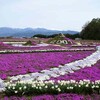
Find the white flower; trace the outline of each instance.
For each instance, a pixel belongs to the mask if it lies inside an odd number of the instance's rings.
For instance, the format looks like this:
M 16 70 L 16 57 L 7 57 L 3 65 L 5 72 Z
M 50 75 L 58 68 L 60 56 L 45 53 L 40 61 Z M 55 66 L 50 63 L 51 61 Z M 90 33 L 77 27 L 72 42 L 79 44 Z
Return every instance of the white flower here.
M 56 88 L 58 88 L 58 85 L 55 85 Z
M 11 88 L 14 89 L 15 89 L 15 87 Z
M 19 90 L 23 89 L 21 88 L 23 87 L 19 87 Z
M 95 85 L 94 85 L 90 88 L 95 88 Z
M 80 79 L 79 84 L 83 85 L 84 83 L 85 82 L 81 80 Z
M 73 85 L 76 86 L 77 86 L 77 84 Z
M 38 87 L 35 88 L 38 89 Z
M 15 91 L 15 93 L 18 93 L 18 91 Z
M 68 86 L 67 89 L 70 89 Z
M 94 87 L 99 88 L 99 86 L 97 85 Z
M 71 83 L 69 82 L 71 81 L 66 81 L 67 84 Z
M 54 89 L 54 86 L 53 86 L 50 88 Z
M 9 85 L 8 89 L 12 88 L 10 87 Z
M 78 85 L 78 87 L 81 87 L 81 85 Z
M 70 80 L 70 83 L 75 83 L 77 81 L 73 80 Z
M 86 84 L 86 87 L 89 87 L 89 84 Z
M 95 84 L 93 81 L 92 84 Z
M 10 80 L 10 83 L 12 83 L 12 80 Z
M 24 86 L 24 90 L 25 89 L 28 87 Z
M 39 87 L 39 89 L 42 89 L 42 87 Z
M 48 88 L 47 84 L 45 87 L 46 88 Z
M 59 80 L 56 82 L 61 83 L 61 81 Z
M 61 89 L 60 88 L 57 89 L 60 93 Z
M 73 89 L 73 87 L 70 87 L 68 88 Z

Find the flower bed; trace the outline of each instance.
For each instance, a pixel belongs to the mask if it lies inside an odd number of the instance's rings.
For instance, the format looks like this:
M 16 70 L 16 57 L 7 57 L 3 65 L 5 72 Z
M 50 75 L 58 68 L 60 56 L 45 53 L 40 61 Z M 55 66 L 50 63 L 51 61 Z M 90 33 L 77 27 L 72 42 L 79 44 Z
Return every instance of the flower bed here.
M 43 95 L 35 96 L 31 97 L 33 96 L 29 97 L 24 96 L 22 97 L 12 96 L 8 97 L 6 96 L 1 98 L 1 100 L 100 100 L 100 95 L 96 94 L 86 95 L 82 95 L 74 94 L 62 93 L 64 94 L 52 95 Z
M 25 81 L 21 82 L 23 81 L 16 83 L 6 83 L 6 85 L 5 94 L 9 96 L 15 95 L 20 96 L 27 95 L 31 95 L 35 94 L 33 95 L 48 94 L 52 94 L 67 93 L 74 93 L 86 95 L 87 94 L 91 94 L 95 93 L 100 94 L 100 80 L 93 81 L 87 80 L 83 79 L 85 80 L 75 81 L 77 80 L 60 81 L 61 80 L 55 81 L 52 80 L 48 81 L 33 81 L 23 82 Z
M 82 68 L 88 67 L 92 67 L 92 65 L 96 64 L 98 60 L 99 62 L 100 58 L 100 54 L 99 47 L 97 51 L 93 53 L 89 56 L 80 60 L 69 63 L 68 64 L 60 65 L 57 67 L 51 68 L 47 70 L 44 70 L 46 69 L 39 71 L 41 72 L 37 72 L 29 74 L 21 75 L 14 76 L 9 78 L 10 81 L 19 81 L 17 80 L 24 81 L 22 80 L 26 81 L 29 80 L 27 81 L 32 80 L 47 80 L 51 78 L 52 77 L 57 77 L 61 75 L 64 75 L 69 73 L 73 73 L 77 70 L 81 69 Z
M 77 47 L 77 48 L 70 45 L 68 46 L 67 44 L 67 47 L 65 47 L 57 45 L 45 44 L 46 45 L 42 44 L 37 44 L 36 46 L 32 46 L 31 48 L 31 46 L 21 47 L 17 47 L 2 43 L 1 41 L 0 43 L 0 51 L 1 55 L 3 53 L 25 53 L 30 52 L 28 53 L 37 52 L 49 52 L 62 51 L 62 52 L 65 51 L 83 51 L 84 49 L 84 51 L 88 50 L 92 50 L 92 51 L 96 50 L 96 47 L 95 46 L 91 47 L 85 47 L 83 46 L 79 47 L 81 46 Z
M 88 79 L 92 81 L 99 80 L 100 78 L 100 60 L 94 65 L 91 66 L 93 67 L 88 67 L 78 70 L 73 73 L 71 73 L 57 77 L 58 78 L 51 78 L 51 80 L 57 80 L 55 81 L 60 80 L 70 80 L 68 79 L 79 80 Z
M 58 67 L 56 66 L 61 65 L 77 60 L 82 59 L 88 56 L 94 52 L 92 51 L 80 51 L 76 52 L 57 52 L 41 53 L 30 53 L 14 54 L 0 54 L 0 78 L 4 79 L 8 77 L 6 76 L 11 76 L 15 75 L 24 74 L 32 72 L 37 72 L 42 70 L 47 69 L 54 67 Z
M 47 46 L 40 46 L 42 45 L 38 46 L 32 47 L 31 46 L 27 47 L 28 46 L 24 47 L 20 47 L 10 46 L 11 45 L 7 46 L 9 45 L 6 46 L 6 44 L 1 46 L 0 47 L 1 47 L 0 50 L 42 50 L 46 49 L 44 50 L 49 49 L 64 49 L 62 48 L 64 47 L 51 45 Z
M 76 61 L 76 62 L 72 64 L 77 65 L 77 62 L 76 60 L 80 60 L 79 62 L 81 62 L 83 58 L 88 57 L 83 61 L 87 63 L 83 65 L 80 63 L 80 64 L 79 68 L 83 68 L 84 69 L 74 70 L 73 69 L 74 73 L 70 73 L 66 75 L 62 75 L 58 77 L 56 75 L 56 78 L 51 78 L 50 80 L 55 80 L 53 84 L 53 81 L 50 82 L 52 83 L 48 83 L 47 81 L 38 81 L 41 83 L 36 82 L 36 84 L 34 81 L 32 82 L 28 80 L 24 83 L 21 81 L 16 84 L 16 82 L 12 81 L 11 82 L 6 84 L 6 89 L 5 93 L 10 96 L 12 97 L 2 97 L 2 100 L 4 99 L 5 100 L 26 100 L 30 99 L 35 100 L 77 100 L 85 100 L 83 99 L 90 100 L 99 100 L 100 98 L 100 71 L 99 69 L 100 63 L 99 56 L 100 58 L 99 51 L 100 53 L 100 49 L 98 46 L 98 50 L 97 52 L 92 55 L 94 56 L 87 57 L 93 53 L 93 51 L 87 51 L 67 52 L 59 52 L 39 53 L 32 53 L 12 54 L 0 54 L 0 61 L 1 65 L 0 70 L 0 76 L 2 79 L 6 79 L 8 77 L 6 76 L 11 76 L 15 75 L 24 74 L 32 72 L 37 72 L 41 73 L 42 71 L 40 70 L 51 70 L 56 71 L 56 68 L 59 67 L 59 69 L 64 67 L 65 68 L 67 64 L 73 61 Z M 15 95 L 19 96 L 28 95 L 30 94 L 34 95 L 32 98 L 32 95 L 29 99 L 27 96 L 25 97 L 20 97 L 13 96 L 11 95 Z M 59 81 L 61 80 L 68 80 L 70 81 Z M 46 73 L 43 72 L 41 75 Z M 86 61 L 91 61 L 93 62 L 88 62 Z M 88 81 L 84 79 L 89 79 Z M 41 96 L 35 96 L 35 95 L 39 95 Z M 55 67 L 53 70 L 52 67 Z M 25 75 L 28 76 L 29 76 L 29 74 Z M 88 94 L 89 95 L 84 95 L 84 94 Z M 75 79 L 73 80 L 69 80 L 71 79 Z M 77 93 L 77 94 L 73 94 L 73 93 Z M 45 94 L 44 95 L 40 95 L 41 94 Z M 80 95 L 76 95 L 78 94 L 82 94 Z M 97 55 L 97 58 L 94 58 L 96 57 Z M 60 64 L 61 66 L 61 67 L 59 66 Z M 77 66 L 73 67 L 75 68 Z M 2 83 L 1 81 L 0 85 Z M 96 95 L 97 97 L 97 98 L 95 97 Z M 88 66 L 83 66 L 86 65 Z M 25 77 L 28 78 L 30 77 Z

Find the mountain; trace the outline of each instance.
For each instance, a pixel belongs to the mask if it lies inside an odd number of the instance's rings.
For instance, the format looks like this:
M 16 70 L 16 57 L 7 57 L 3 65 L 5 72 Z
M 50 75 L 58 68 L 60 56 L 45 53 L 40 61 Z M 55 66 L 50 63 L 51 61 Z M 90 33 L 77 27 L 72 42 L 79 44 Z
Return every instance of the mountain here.
M 51 30 L 43 28 L 23 28 L 25 29 L 17 28 L 13 28 L 5 27 L 1 27 L 0 30 L 0 37 L 10 37 L 8 36 L 16 37 L 31 37 L 37 34 L 49 35 L 61 33 L 65 34 L 69 33 L 67 34 L 75 34 L 79 32 L 75 31 L 70 31 L 72 30 L 65 31 L 55 30 Z

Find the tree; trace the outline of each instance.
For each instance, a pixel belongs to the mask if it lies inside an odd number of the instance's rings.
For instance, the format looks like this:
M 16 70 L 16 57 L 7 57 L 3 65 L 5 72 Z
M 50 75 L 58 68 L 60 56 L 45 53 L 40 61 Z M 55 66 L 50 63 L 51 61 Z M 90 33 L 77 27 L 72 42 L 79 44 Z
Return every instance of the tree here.
M 80 34 L 81 38 L 85 39 L 89 39 L 93 40 L 91 39 L 96 40 L 100 40 L 100 18 L 95 18 L 93 19 L 92 20 L 92 21 L 85 24 Z

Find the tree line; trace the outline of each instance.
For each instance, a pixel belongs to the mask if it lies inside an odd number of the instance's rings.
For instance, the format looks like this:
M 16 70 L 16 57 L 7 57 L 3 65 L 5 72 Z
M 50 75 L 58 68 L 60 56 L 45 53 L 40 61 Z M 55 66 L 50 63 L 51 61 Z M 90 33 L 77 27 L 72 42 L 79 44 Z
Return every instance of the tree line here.
M 32 37 L 46 38 L 53 38 L 59 35 L 60 34 L 62 33 L 58 33 L 58 34 L 49 35 L 37 34 Z M 67 33 L 63 35 L 65 35 L 65 36 L 72 39 L 79 38 L 80 37 L 79 33 L 75 34 L 69 34 Z
M 96 40 L 100 40 L 100 18 L 94 18 L 94 20 L 93 18 L 91 22 L 87 22 L 83 27 L 82 31 L 80 33 L 81 38 L 83 39 Z

